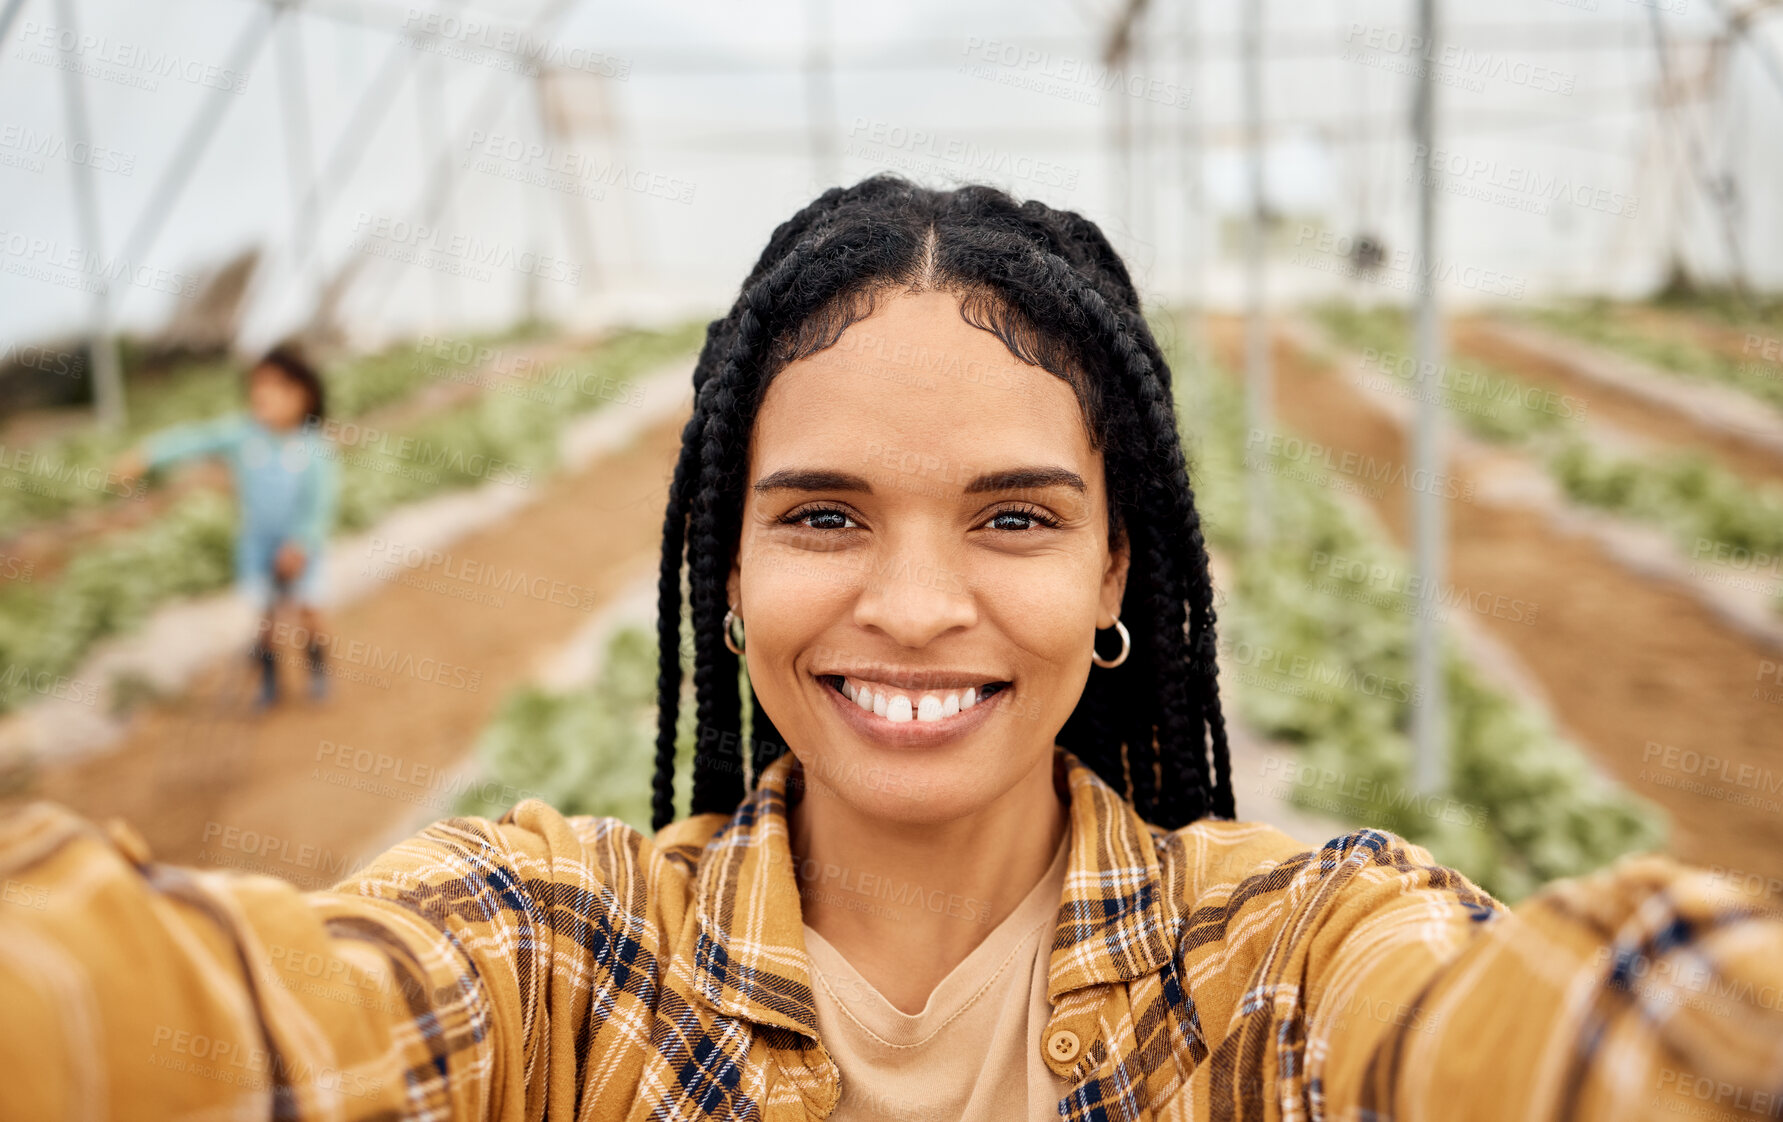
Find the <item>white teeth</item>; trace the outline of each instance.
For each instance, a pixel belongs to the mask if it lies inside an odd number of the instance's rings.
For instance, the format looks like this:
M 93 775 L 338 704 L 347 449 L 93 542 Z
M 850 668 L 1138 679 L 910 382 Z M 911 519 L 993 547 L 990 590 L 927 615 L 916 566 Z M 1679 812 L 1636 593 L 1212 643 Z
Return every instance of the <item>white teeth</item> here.
M 898 722 L 914 720 L 926 722 L 938 721 L 955 716 L 977 704 L 982 698 L 976 686 L 940 694 L 922 694 L 918 700 L 882 687 L 876 690 L 870 685 L 855 682 L 844 677 L 839 691 L 864 711 Z

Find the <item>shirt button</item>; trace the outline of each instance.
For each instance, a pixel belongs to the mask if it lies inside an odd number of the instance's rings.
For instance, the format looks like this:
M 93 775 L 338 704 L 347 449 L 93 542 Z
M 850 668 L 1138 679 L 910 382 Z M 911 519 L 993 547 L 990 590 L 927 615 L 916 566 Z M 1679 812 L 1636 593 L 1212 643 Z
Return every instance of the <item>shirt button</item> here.
M 1063 1063 L 1075 1059 L 1080 1049 L 1080 1040 L 1074 1032 L 1067 1030 L 1061 1030 L 1052 1034 L 1048 1041 L 1048 1052 L 1053 1060 Z

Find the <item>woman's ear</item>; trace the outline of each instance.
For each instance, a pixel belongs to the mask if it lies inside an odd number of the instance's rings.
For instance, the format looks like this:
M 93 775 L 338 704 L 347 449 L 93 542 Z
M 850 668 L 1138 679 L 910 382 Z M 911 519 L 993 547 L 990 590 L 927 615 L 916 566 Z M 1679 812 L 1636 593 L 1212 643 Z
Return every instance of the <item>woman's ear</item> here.
M 1130 549 L 1128 536 L 1122 531 L 1110 541 L 1109 557 L 1102 584 L 1101 613 L 1098 623 L 1099 628 L 1111 627 L 1121 608 L 1130 562 Z
M 727 603 L 734 611 L 740 607 L 740 557 L 734 557 L 726 582 L 726 591 Z M 739 617 L 742 612 L 738 611 Z

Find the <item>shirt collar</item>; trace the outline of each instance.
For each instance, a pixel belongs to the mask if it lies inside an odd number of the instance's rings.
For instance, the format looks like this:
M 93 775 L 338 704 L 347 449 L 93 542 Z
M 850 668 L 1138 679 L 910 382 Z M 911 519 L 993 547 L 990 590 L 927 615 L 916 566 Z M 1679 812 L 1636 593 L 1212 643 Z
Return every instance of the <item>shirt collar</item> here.
M 704 846 L 695 889 L 698 927 L 692 958 L 696 992 L 719 1013 L 794 1031 L 815 1039 L 818 1034 L 787 818 L 789 785 L 800 774 L 798 761 L 788 752 L 763 771 L 754 790 Z M 1048 974 L 1048 1000 L 1087 986 L 1129 981 L 1156 971 L 1172 954 L 1161 900 L 1162 876 L 1150 828 L 1120 794 L 1067 749 L 1055 747 L 1055 768 L 1063 772 L 1069 799 L 1070 830 L 1065 887 L 1059 904 Z

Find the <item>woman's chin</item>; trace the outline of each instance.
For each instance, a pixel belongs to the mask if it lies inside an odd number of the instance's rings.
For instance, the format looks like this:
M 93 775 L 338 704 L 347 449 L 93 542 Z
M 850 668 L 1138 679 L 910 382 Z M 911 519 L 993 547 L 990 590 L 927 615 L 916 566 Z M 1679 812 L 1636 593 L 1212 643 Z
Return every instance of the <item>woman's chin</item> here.
M 845 804 L 852 815 L 888 823 L 931 825 L 965 820 L 994 802 L 1020 779 L 1021 768 L 1011 768 L 1012 755 L 1007 745 L 963 741 L 950 748 L 917 753 L 850 742 L 844 736 L 826 740 L 832 746 L 819 755 L 800 753 L 801 765 L 807 777 L 807 797 L 814 790 Z

